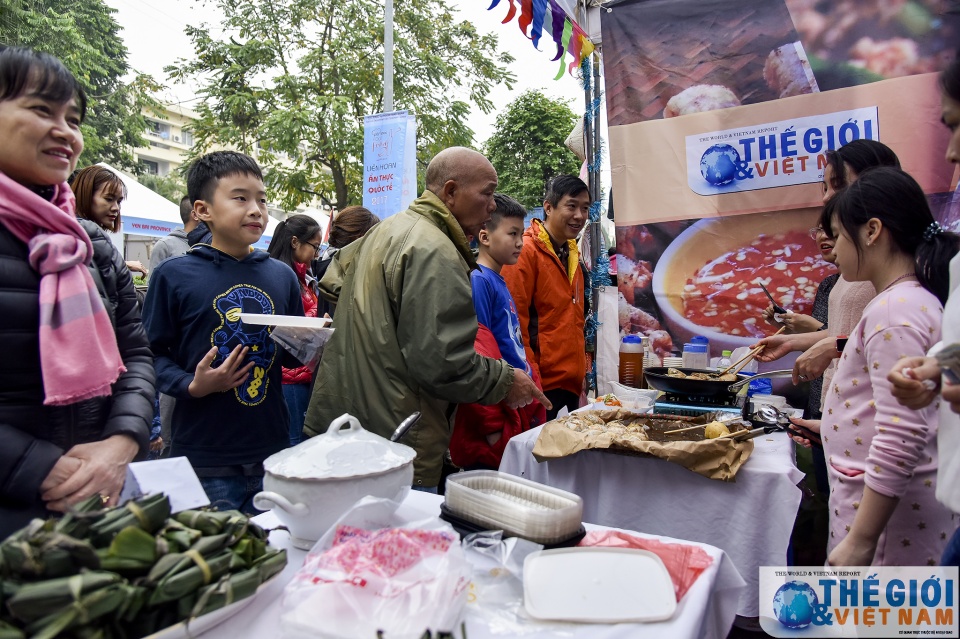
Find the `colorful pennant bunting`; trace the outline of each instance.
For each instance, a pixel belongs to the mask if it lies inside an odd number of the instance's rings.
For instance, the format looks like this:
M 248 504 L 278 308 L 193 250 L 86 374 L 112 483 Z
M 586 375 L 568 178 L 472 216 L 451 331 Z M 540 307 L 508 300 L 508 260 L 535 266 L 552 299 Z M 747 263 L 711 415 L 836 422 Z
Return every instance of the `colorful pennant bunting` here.
M 591 55 L 595 47 L 581 27 L 569 18 L 555 0 L 507 0 L 509 7 L 507 14 L 502 23 L 507 24 L 517 15 L 519 6 L 518 26 L 523 34 L 532 41 L 535 48 L 540 49 L 540 41 L 544 32 L 548 32 L 557 47 L 557 51 L 553 59 L 561 62 L 556 79 L 561 78 L 566 70 L 571 74 L 581 65 L 583 60 Z M 493 0 L 487 10 L 492 10 L 500 4 L 500 0 Z M 565 58 L 567 52 L 572 59 L 568 65 Z

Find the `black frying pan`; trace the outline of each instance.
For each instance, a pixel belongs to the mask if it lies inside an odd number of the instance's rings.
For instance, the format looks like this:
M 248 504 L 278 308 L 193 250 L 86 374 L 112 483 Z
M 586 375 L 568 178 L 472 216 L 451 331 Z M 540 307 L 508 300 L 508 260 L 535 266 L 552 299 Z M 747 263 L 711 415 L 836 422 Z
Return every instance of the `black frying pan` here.
M 668 367 L 651 367 L 644 370 L 644 374 L 649 387 L 662 391 L 694 396 L 712 396 L 724 394 L 729 391 L 729 386 L 734 382 L 690 379 L 671 377 L 667 375 Z M 715 371 L 687 368 L 676 368 L 686 374 L 697 373 L 714 373 Z M 742 374 L 737 374 L 738 380 L 746 380 L 749 376 Z

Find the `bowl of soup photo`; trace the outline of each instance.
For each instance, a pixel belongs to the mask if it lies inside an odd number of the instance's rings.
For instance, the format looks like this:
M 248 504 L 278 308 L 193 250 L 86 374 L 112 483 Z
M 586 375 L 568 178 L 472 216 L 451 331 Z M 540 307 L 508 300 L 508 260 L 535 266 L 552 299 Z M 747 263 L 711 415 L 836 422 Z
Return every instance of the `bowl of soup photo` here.
M 697 335 L 708 337 L 714 354 L 752 344 L 762 337 L 775 333 L 778 329 L 765 321 L 761 313 L 771 303 L 759 284 L 763 284 L 780 306 L 794 313 L 811 314 L 818 286 L 825 277 L 837 271 L 823 259 L 816 243 L 809 235 L 809 229 L 817 225 L 820 209 L 809 208 L 782 212 L 701 219 L 678 235 L 661 256 L 654 270 L 652 288 L 663 318 L 675 341 L 682 343 Z

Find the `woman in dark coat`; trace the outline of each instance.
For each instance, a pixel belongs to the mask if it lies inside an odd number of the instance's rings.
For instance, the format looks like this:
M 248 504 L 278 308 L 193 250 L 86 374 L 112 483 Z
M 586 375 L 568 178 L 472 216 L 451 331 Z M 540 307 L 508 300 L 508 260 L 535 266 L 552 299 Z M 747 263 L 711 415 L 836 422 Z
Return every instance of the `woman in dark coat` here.
M 80 128 L 87 101 L 77 81 L 56 58 L 24 49 L 0 47 L 0 198 L 0 321 L 5 353 L 0 382 L 0 539 L 5 537 L 32 519 L 64 511 L 74 504 L 96 494 L 109 506 L 117 502 L 129 462 L 146 454 L 154 393 L 152 357 L 140 319 L 133 282 L 121 256 L 95 223 L 75 218 L 74 198 L 66 183 L 84 146 Z

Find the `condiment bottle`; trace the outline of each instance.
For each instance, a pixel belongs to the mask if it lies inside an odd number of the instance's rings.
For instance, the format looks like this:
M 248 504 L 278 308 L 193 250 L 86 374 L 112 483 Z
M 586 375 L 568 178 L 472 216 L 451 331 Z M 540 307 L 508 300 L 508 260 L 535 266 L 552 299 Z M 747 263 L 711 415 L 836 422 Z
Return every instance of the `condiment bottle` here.
M 704 336 L 695 336 L 691 338 L 690 342 L 696 344 L 701 344 L 705 347 L 705 351 L 707 354 L 708 363 L 709 365 L 710 354 L 709 339 Z
M 634 335 L 626 335 L 622 340 L 619 352 L 619 383 L 637 389 L 643 380 L 643 361 L 644 355 L 643 342 L 640 336 Z
M 719 370 L 723 370 L 731 366 L 732 363 L 731 358 L 731 354 L 732 354 L 730 350 L 723 350 L 722 355 L 718 363 L 717 368 Z
M 704 370 L 709 366 L 709 360 L 707 352 L 707 345 L 700 343 L 695 343 L 691 342 L 684 345 L 682 354 L 683 368 L 697 369 Z

